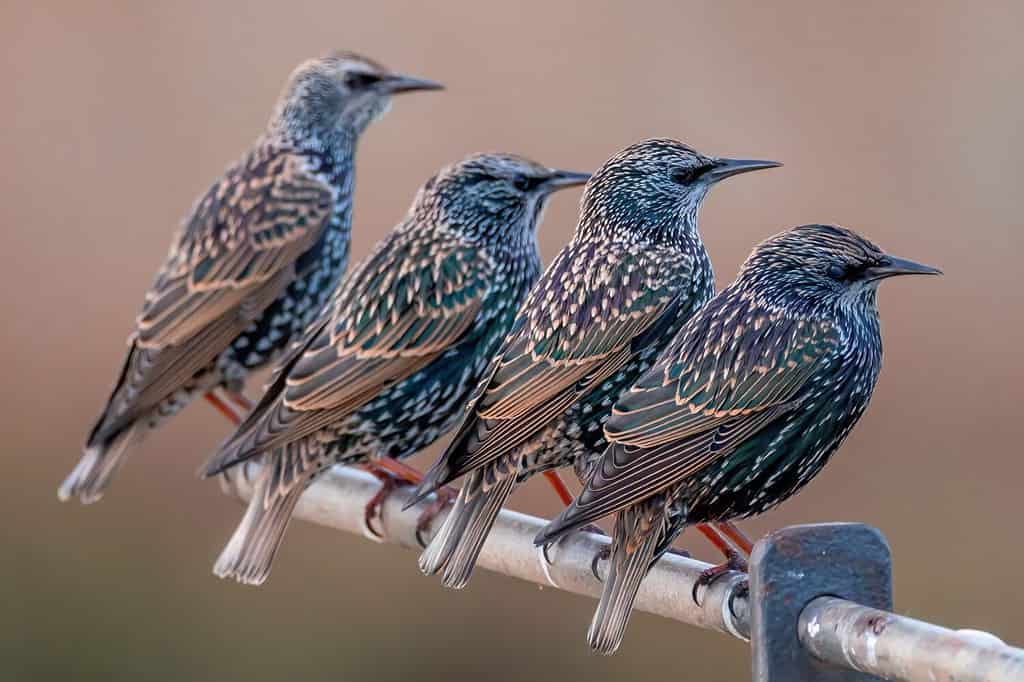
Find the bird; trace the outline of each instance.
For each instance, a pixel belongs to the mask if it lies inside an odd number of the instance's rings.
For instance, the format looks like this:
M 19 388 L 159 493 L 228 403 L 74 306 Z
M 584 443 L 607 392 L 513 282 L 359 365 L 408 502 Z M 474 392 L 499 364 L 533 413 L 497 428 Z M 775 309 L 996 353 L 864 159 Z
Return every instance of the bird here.
M 354 181 L 354 157 L 358 141 L 365 128 L 387 110 L 393 94 L 442 88 L 439 83 L 392 72 L 368 58 L 341 51 L 303 62 L 291 74 L 263 134 L 196 202 L 174 239 L 168 255 L 145 299 L 128 340 L 128 353 L 107 403 L 88 436 L 81 460 L 59 488 L 59 499 L 79 498 L 84 504 L 99 500 L 130 450 L 150 431 L 185 407 L 196 395 L 205 394 L 224 412 L 228 409 L 216 392 L 225 390 L 237 405 L 246 403 L 241 391 L 249 373 L 270 363 L 315 318 L 348 264 Z
M 421 571 L 429 576 L 442 571 L 442 584 L 456 590 L 466 585 L 494 520 L 515 486 L 535 474 L 577 464 L 591 453 L 603 453 L 601 427 L 617 395 L 635 380 L 681 323 L 712 298 L 714 287 L 712 264 L 698 228 L 698 212 L 710 187 L 735 174 L 779 166 L 776 162 L 709 157 L 674 139 L 656 138 L 636 143 L 615 154 L 596 172 L 584 190 L 578 225 L 570 242 L 558 254 L 529 295 L 513 327 L 467 410 L 467 415 L 448 448 L 424 476 L 411 504 L 459 477 L 466 476 L 453 508 L 418 561 Z
M 340 285 L 323 314 L 275 369 L 276 376 L 258 406 L 206 466 L 205 475 L 214 476 L 259 455 L 264 463 L 245 516 L 214 566 L 215 575 L 257 585 L 266 580 L 294 508 L 303 491 L 330 465 L 362 463 L 381 458 L 403 458 L 429 445 L 458 423 L 463 407 L 514 320 L 517 311 L 542 269 L 535 230 L 548 196 L 556 190 L 583 184 L 591 175 L 553 169 L 512 154 L 477 154 L 443 169 L 420 189 L 406 217 Z
M 620 396 L 604 429 L 609 444 L 576 500 L 540 532 L 535 541 L 544 546 L 606 515 L 615 514 L 609 573 L 587 637 L 592 650 L 612 654 L 620 645 L 637 591 L 648 570 L 687 525 L 758 515 L 789 498 L 816 476 L 858 422 L 872 395 L 883 359 L 876 291 L 882 280 L 898 275 L 940 275 L 940 270 L 890 255 L 850 229 L 827 225 L 804 225 L 776 235 L 756 247 L 733 282 L 686 323 L 651 368 Z M 705 573 L 709 581 L 724 571 L 725 566 Z

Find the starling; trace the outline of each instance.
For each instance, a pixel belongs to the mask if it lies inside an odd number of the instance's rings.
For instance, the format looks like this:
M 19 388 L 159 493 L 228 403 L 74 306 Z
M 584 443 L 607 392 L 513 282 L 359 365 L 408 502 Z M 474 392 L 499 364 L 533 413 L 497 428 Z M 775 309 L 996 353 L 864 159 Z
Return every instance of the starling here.
M 196 204 L 173 243 L 168 256 L 145 300 L 129 340 L 129 352 L 108 402 L 88 438 L 83 458 L 58 490 L 62 501 L 76 495 L 84 503 L 98 501 L 130 448 L 150 430 L 185 407 L 196 395 L 223 389 L 239 394 L 249 372 L 270 363 L 317 315 L 346 268 L 349 251 L 355 149 L 360 133 L 386 110 L 393 93 L 441 88 L 437 83 L 396 74 L 367 59 L 346 52 L 304 62 L 292 73 L 266 130 L 251 149 L 220 178 Z
M 426 475 L 417 492 L 420 497 L 467 473 L 454 508 L 419 561 L 426 575 L 443 570 L 443 584 L 456 589 L 465 585 L 496 516 L 515 486 L 534 474 L 577 463 L 585 454 L 603 452 L 601 429 L 615 399 L 650 364 L 678 326 L 713 296 L 713 268 L 697 227 L 698 211 L 709 188 L 720 180 L 742 172 L 777 166 L 777 162 L 724 159 L 705 156 L 672 139 L 653 139 L 630 146 L 607 161 L 586 186 L 577 230 L 532 290 L 514 326 L 480 387 L 452 444 Z
M 542 270 L 535 231 L 546 198 L 556 189 L 583 184 L 590 175 L 553 170 L 517 156 L 482 153 L 444 169 L 420 190 L 407 216 L 343 282 L 316 323 L 279 364 L 276 376 L 261 402 L 206 467 L 206 475 L 214 475 L 264 452 L 267 456 L 246 515 L 215 565 L 215 574 L 256 585 L 265 581 L 297 500 L 317 475 L 333 464 L 363 463 L 376 458 L 403 458 L 427 446 L 459 422 L 463 407 L 515 319 L 515 314 Z
M 594 520 L 616 513 L 609 574 L 588 635 L 590 646 L 601 653 L 612 654 L 620 644 L 641 579 L 686 525 L 748 517 L 778 505 L 812 479 L 847 436 L 867 406 L 880 369 L 882 353 L 876 295 L 880 280 L 896 275 L 941 274 L 936 269 L 888 255 L 863 237 L 841 227 L 808 224 L 777 235 L 756 248 L 733 283 L 686 323 L 650 369 L 619 398 L 604 429 L 610 443 L 576 501 L 545 528 L 536 541 L 545 545 Z

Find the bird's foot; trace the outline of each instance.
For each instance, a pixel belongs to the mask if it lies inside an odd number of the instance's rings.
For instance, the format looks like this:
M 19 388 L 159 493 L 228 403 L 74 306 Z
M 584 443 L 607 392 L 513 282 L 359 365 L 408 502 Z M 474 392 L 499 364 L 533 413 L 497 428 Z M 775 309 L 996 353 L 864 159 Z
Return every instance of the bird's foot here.
M 423 480 L 423 474 L 416 469 L 390 457 L 382 457 L 367 464 L 363 467 L 383 484 L 367 505 L 364 517 L 364 534 L 376 541 L 383 541 L 383 534 L 373 529 L 372 520 L 380 518 L 383 506 L 389 496 L 398 488 L 419 485 Z M 421 547 L 426 547 L 425 534 L 430 528 L 435 518 L 452 504 L 457 496 L 457 492 L 449 487 L 442 487 L 435 492 L 435 500 L 419 515 L 415 533 L 416 539 Z
M 440 514 L 453 505 L 458 494 L 456 490 L 446 486 L 438 489 L 434 494 L 434 500 L 423 510 L 418 519 L 415 533 L 417 541 L 422 548 L 426 548 L 428 541 L 426 534 L 431 528 L 434 521 Z
M 707 569 L 702 572 L 693 586 L 692 595 L 693 600 L 698 606 L 702 605 L 698 595 L 701 588 L 707 589 L 715 582 L 730 572 L 735 571 L 743 573 L 748 573 L 748 568 L 747 561 L 734 551 L 730 551 L 727 555 L 727 560 L 721 564 Z
M 379 531 L 374 528 L 374 521 L 382 521 L 384 504 L 388 498 L 397 488 L 414 484 L 412 482 L 405 480 L 388 471 L 368 466 L 367 469 L 382 485 L 365 506 L 363 520 L 363 532 L 366 537 L 377 542 L 383 542 L 385 538 L 383 530 Z
M 603 584 L 604 580 L 600 571 L 600 565 L 602 561 L 607 562 L 611 556 L 611 545 L 609 544 L 604 546 L 596 552 L 591 562 L 591 570 L 593 575 L 598 582 Z
M 591 563 L 591 570 L 595 577 L 599 582 L 603 581 L 598 570 L 600 562 L 608 560 L 611 553 L 610 544 L 606 544 L 596 552 Z M 547 572 L 547 566 L 554 566 L 555 560 L 552 555 L 552 549 L 557 547 L 565 538 L 560 538 L 552 543 L 543 545 L 539 547 L 540 552 Z M 588 524 L 575 531 L 577 533 L 591 533 L 603 536 L 607 535 L 600 527 L 592 524 Z

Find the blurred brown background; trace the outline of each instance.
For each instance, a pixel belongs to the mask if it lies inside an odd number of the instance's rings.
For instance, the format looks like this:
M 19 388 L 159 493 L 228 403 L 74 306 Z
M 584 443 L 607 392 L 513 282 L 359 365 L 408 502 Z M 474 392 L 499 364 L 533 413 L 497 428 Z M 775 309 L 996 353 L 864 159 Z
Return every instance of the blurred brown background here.
M 207 405 L 197 404 L 148 441 L 99 506 L 59 505 L 55 494 L 112 382 L 133 316 L 178 222 L 196 195 L 257 135 L 288 72 L 302 59 L 337 46 L 362 51 L 398 69 L 442 80 L 450 90 L 401 98 L 359 148 L 354 254 L 357 258 L 402 215 L 417 186 L 442 164 L 475 150 L 512 150 L 564 168 L 591 169 L 625 145 L 649 136 L 675 136 L 709 153 L 780 159 L 786 168 L 733 180 L 714 190 L 703 212 L 703 232 L 724 284 L 755 242 L 791 224 L 834 221 L 859 229 L 893 252 L 946 268 L 944 279 L 892 282 L 881 295 L 886 364 L 870 411 L 832 465 L 799 498 L 744 526 L 752 533 L 795 522 L 859 519 L 882 527 L 894 547 L 898 610 L 949 625 L 991 629 L 1013 643 L 1024 641 L 1019 580 L 1024 554 L 1020 526 L 1024 310 L 1020 283 L 1024 47 L 1021 2 L 602 3 L 514 2 L 255 2 L 241 3 L 7 2 L 0 9 L 4 93 L 0 102 L 0 232 L 5 392 L 2 415 L 4 469 L 0 561 L 0 680 L 422 679 L 749 679 L 748 649 L 741 642 L 638 614 L 620 654 L 609 660 L 587 654 L 584 637 L 593 602 L 484 573 L 463 593 L 448 593 L 418 574 L 412 554 L 302 524 L 293 527 L 270 583 L 258 590 L 218 581 L 209 573 L 212 562 L 243 510 L 192 473 L 229 428 Z M 541 230 L 546 259 L 567 239 L 575 223 L 577 192 L 556 196 Z M 555 500 L 538 479 L 515 502 L 519 508 L 550 515 Z M 713 556 L 689 533 L 683 543 L 704 558 Z

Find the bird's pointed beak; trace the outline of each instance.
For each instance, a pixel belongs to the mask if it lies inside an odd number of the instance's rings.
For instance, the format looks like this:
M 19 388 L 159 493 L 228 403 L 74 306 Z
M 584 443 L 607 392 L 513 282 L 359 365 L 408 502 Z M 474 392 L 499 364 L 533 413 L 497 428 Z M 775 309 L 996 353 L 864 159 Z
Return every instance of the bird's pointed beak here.
M 547 180 L 545 180 L 542 186 L 548 192 L 552 192 L 564 188 L 582 185 L 586 183 L 591 178 L 591 174 L 587 173 L 559 170 L 553 170 Z
M 775 161 L 742 159 L 718 158 L 714 160 L 712 169 L 705 174 L 713 183 L 738 174 L 764 169 L 779 167 L 784 164 Z
M 869 281 L 881 280 L 889 277 L 905 275 L 939 275 L 943 274 L 941 270 L 937 268 L 906 259 L 887 255 L 876 265 L 866 269 L 864 273 L 864 278 Z
M 414 91 L 427 90 L 444 90 L 444 85 L 434 81 L 401 74 L 395 74 L 381 79 L 379 86 L 380 89 L 389 94 L 395 94 Z

